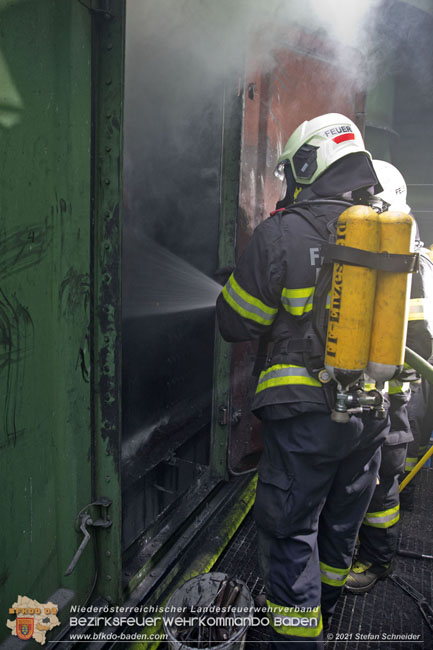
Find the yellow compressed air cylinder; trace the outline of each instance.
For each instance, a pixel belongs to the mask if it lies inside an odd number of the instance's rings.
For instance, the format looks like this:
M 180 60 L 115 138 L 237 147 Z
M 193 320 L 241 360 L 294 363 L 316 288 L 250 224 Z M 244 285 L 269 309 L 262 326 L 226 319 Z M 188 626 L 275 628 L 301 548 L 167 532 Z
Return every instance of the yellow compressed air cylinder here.
M 367 374 L 378 382 L 382 383 L 391 379 L 402 367 L 404 360 L 404 350 L 406 337 L 411 283 L 411 274 L 404 272 L 399 273 L 386 271 L 378 271 L 377 278 L 375 304 Z M 389 211 L 379 215 L 381 236 L 380 241 L 380 252 L 387 252 L 393 254 L 408 254 L 413 251 L 415 236 L 415 223 L 413 218 L 404 212 Z
M 334 261 L 331 294 L 331 299 L 325 353 L 325 366 L 331 376 L 344 388 L 358 380 L 368 365 L 377 271 L 370 268 Z M 345 210 L 338 219 L 336 241 L 337 245 L 352 247 L 372 252 L 378 252 L 380 243 L 380 230 L 379 215 L 368 206 L 358 205 Z

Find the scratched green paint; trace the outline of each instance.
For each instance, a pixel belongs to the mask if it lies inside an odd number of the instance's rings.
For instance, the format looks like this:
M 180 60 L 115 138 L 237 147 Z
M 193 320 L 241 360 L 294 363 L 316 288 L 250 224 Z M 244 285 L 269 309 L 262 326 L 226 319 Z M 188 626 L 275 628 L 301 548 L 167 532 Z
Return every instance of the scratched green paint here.
M 238 207 L 239 181 L 239 165 L 241 122 L 241 100 L 234 88 L 228 83 L 224 95 L 223 130 L 223 147 L 219 245 L 218 252 L 218 267 L 225 267 L 235 266 L 235 241 L 236 219 Z M 211 451 L 211 463 L 212 471 L 223 478 L 227 478 L 227 449 L 229 442 L 230 431 L 231 397 L 230 377 L 232 357 L 232 345 L 222 340 L 221 336 L 217 330 L 215 342 L 213 390 L 212 440 Z M 223 422 L 222 415 L 223 409 L 227 409 L 226 423 Z
M 90 14 L 77 0 L 0 1 L 0 307 L 0 451 L 2 546 L 0 577 L 3 604 L 8 607 L 22 594 L 43 602 L 61 586 L 72 589 L 81 603 L 90 589 L 94 575 L 92 545 L 85 552 L 76 571 L 68 578 L 62 577 L 83 536 L 74 531 L 76 513 L 90 501 L 90 369 L 88 340 L 90 319 L 89 285 L 90 239 L 90 120 L 91 116 L 90 57 Z M 0 639 L 11 636 L 4 624 L 0 625 Z
M 121 437 L 121 339 L 120 335 L 121 319 L 121 241 L 122 219 L 122 187 L 124 55 L 125 20 L 125 0 L 112 0 L 110 4 L 111 17 L 97 16 L 95 23 L 94 43 L 95 57 L 95 78 L 94 93 L 95 109 L 94 226 L 94 331 L 94 413 L 96 466 L 95 471 L 95 486 L 97 493 L 111 499 L 110 517 L 114 524 L 105 534 L 98 535 L 99 566 L 97 592 L 108 601 L 119 603 L 122 599 L 121 513 L 120 455 Z

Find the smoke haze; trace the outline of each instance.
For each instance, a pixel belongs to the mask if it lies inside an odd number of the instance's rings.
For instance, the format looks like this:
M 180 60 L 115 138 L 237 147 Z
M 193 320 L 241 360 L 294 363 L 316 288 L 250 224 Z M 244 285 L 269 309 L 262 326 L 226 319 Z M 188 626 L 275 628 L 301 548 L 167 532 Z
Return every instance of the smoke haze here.
M 158 38 L 167 51 L 182 50 L 201 62 L 206 69 L 209 78 L 218 83 L 229 75 L 235 73 L 241 74 L 246 50 L 258 36 L 267 55 L 261 62 L 261 66 L 273 66 L 272 49 L 287 46 L 282 35 L 285 30 L 289 39 L 289 29 L 297 24 L 312 33 L 325 34 L 334 45 L 336 59 L 339 59 L 348 46 L 367 52 L 371 46 L 372 26 L 375 20 L 375 10 L 382 4 L 381 0 L 309 0 L 303 2 L 292 0 L 210 0 L 160 0 L 156 3 L 143 0 L 128 0 L 127 9 L 128 24 L 127 43 L 127 71 L 130 66 L 142 66 L 144 62 L 136 53 L 147 39 Z M 187 85 L 192 79 L 183 79 Z M 149 66 L 149 59 L 144 63 Z
M 307 32 L 311 46 L 308 55 L 313 59 L 323 56 L 314 41 L 327 41 L 326 61 L 356 82 L 357 90 L 370 90 L 388 74 L 403 73 L 413 79 L 414 91 L 431 99 L 431 17 L 406 3 L 388 0 L 127 0 L 125 111 L 123 293 L 124 312 L 123 347 L 123 429 L 125 440 L 141 431 L 144 438 L 156 429 L 159 435 L 189 426 L 195 431 L 210 422 L 215 322 L 213 310 L 200 308 L 213 304 L 219 289 L 210 279 L 219 263 L 221 194 L 221 168 L 225 91 L 226 87 L 241 102 L 245 81 L 246 53 L 252 53 L 262 72 L 274 70 L 278 50 L 306 51 L 298 32 Z M 310 82 L 312 96 L 321 83 L 321 96 L 332 99 L 338 89 L 317 78 Z M 429 178 L 422 180 L 417 171 L 416 182 L 431 183 L 431 162 L 427 155 L 422 166 Z M 264 181 L 251 165 L 250 185 L 257 184 L 257 196 Z M 125 451 L 125 462 L 139 453 L 140 440 Z M 410 132 L 405 140 L 404 155 L 406 161 L 413 138 Z M 303 105 L 293 95 L 293 108 L 302 115 Z M 233 224 L 237 217 L 237 204 L 233 198 Z M 414 147 L 413 161 L 419 161 L 419 147 Z M 236 242 L 224 241 L 225 247 L 233 249 Z M 274 159 L 275 150 L 265 152 Z

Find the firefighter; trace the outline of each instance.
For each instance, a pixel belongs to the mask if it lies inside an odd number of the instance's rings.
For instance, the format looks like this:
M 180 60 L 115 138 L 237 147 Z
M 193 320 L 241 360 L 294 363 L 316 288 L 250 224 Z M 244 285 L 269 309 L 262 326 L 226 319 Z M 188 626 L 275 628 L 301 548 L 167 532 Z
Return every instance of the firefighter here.
M 409 473 L 428 449 L 430 437 L 433 429 L 433 392 L 431 384 L 423 377 L 411 383 L 411 397 L 408 407 L 409 420 L 414 439 L 409 443 L 405 465 L 405 474 Z M 428 292 L 429 286 L 433 287 L 433 253 L 431 249 L 422 248 L 422 260 L 424 273 L 430 277 L 430 283 L 425 283 L 424 291 L 419 310 L 419 319 L 423 317 L 428 321 L 432 321 L 433 301 L 432 291 Z M 402 510 L 413 510 L 414 500 L 415 478 L 400 492 L 400 504 Z M 433 366 L 433 355 L 429 359 L 429 363 Z
M 392 560 L 397 550 L 399 531 L 400 505 L 399 500 L 399 481 L 404 471 L 408 444 L 413 440 L 408 414 L 408 405 L 411 395 L 411 381 L 418 379 L 414 371 L 406 370 L 400 378 L 389 381 L 389 402 L 390 430 L 383 446 L 377 485 L 359 532 L 359 546 L 356 559 L 349 574 L 345 587 L 351 593 L 363 593 L 369 591 L 379 579 L 383 579 L 392 573 Z M 424 311 L 424 305 L 426 282 L 426 259 L 420 242 L 417 239 L 416 248 L 421 253 L 420 270 L 413 278 L 411 293 L 407 339 L 406 345 L 425 358 L 431 355 L 431 334 Z M 376 160 L 373 164 L 383 190 L 376 198 L 376 207 L 379 211 L 392 210 L 409 213 L 410 209 L 406 202 L 407 189 L 404 179 L 399 170 L 388 162 Z
M 260 371 L 252 411 L 261 419 L 264 450 L 261 458 L 254 511 L 259 543 L 259 560 L 265 587 L 271 628 L 279 649 L 300 647 L 304 650 L 323 648 L 323 625 L 330 617 L 349 573 L 357 534 L 374 489 L 380 458 L 380 447 L 386 435 L 387 420 L 378 419 L 370 412 L 350 416 L 346 423 L 335 422 L 329 417 L 334 404 L 336 384 L 323 371 L 324 350 L 312 327 L 313 299 L 321 261 L 321 247 L 335 232 L 337 218 L 349 206 L 370 201 L 378 180 L 359 130 L 351 120 L 341 114 L 326 114 L 304 122 L 291 135 L 278 161 L 276 172 L 286 184 L 284 197 L 277 204 L 277 209 L 257 227 L 217 301 L 217 314 L 220 331 L 227 341 L 244 341 L 261 337 L 260 350 L 266 340 L 265 365 Z
M 409 443 L 407 453 L 404 470 L 406 475 L 412 471 L 418 462 L 428 449 L 429 445 L 429 441 L 433 430 L 433 395 L 432 386 L 429 381 L 422 377 L 411 383 L 411 398 L 408 405 L 408 413 L 410 425 L 413 436 L 413 441 Z M 400 506 L 402 510 L 412 511 L 414 509 L 415 483 L 417 477 L 415 476 L 404 488 L 400 495 Z M 428 362 L 433 366 L 433 357 L 431 357 Z

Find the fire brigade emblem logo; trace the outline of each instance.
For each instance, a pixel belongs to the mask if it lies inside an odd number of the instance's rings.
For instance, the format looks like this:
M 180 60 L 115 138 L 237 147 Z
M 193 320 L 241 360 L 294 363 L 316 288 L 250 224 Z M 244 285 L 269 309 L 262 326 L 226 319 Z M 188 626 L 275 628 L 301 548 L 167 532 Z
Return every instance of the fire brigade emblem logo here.
M 46 642 L 46 634 L 55 627 L 59 626 L 60 622 L 57 617 L 58 609 L 57 605 L 51 602 L 42 604 L 37 601 L 24 596 L 18 596 L 17 601 L 9 609 L 9 614 L 17 617 L 13 620 L 6 620 L 6 626 L 11 630 L 11 634 L 23 640 L 27 640 L 32 638 L 37 642 L 43 646 Z
M 34 618 L 30 618 L 18 617 L 16 620 L 16 633 L 19 638 L 25 640 L 29 639 L 33 636 L 34 628 Z

